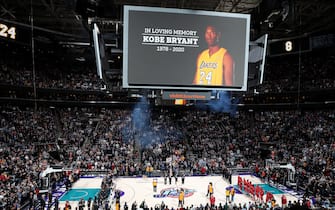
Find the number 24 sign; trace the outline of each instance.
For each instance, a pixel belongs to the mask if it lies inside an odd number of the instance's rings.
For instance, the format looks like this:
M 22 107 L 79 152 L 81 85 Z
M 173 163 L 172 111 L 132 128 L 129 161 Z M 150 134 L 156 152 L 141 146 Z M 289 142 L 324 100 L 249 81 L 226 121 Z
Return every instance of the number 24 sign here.
M 0 36 L 3 37 L 7 38 L 7 37 L 11 39 L 15 39 L 16 37 L 16 27 L 10 27 L 5 24 L 0 23 Z

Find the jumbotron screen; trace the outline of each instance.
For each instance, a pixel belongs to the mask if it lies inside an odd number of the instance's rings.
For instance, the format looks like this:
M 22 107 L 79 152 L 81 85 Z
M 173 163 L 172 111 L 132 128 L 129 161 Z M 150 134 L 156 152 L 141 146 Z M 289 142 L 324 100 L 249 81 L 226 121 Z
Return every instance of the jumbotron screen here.
M 248 66 L 249 40 L 250 15 L 244 14 L 191 10 L 164 8 L 133 6 L 124 6 L 123 63 L 123 88 L 130 88 L 167 89 L 222 90 L 243 91 L 247 89 Z

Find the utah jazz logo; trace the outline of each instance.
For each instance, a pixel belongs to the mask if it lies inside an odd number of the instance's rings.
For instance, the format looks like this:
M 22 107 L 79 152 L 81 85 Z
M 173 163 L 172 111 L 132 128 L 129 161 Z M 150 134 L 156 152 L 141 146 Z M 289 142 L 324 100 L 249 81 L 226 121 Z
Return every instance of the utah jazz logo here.
M 192 196 L 194 194 L 195 190 L 191 189 L 183 188 L 165 188 L 160 191 L 160 194 L 155 194 L 154 197 L 157 198 L 165 198 L 163 197 L 177 198 L 181 190 L 183 189 L 185 194 L 184 196 L 185 198 L 188 197 Z

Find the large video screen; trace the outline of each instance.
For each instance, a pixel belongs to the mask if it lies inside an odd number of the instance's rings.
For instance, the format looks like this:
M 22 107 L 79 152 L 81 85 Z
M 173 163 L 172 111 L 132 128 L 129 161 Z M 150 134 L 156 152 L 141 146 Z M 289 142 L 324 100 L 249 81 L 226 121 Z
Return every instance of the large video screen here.
M 218 90 L 230 90 L 243 91 L 247 89 L 248 66 L 249 40 L 250 15 L 246 14 L 215 12 L 178 9 L 133 6 L 124 6 L 123 57 L 123 88 L 173 89 Z

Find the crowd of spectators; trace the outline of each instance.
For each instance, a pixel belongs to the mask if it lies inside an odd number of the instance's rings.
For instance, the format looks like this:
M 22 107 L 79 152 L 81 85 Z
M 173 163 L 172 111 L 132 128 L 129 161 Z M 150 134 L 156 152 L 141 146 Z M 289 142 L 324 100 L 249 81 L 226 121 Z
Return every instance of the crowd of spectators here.
M 96 74 L 89 71 L 82 73 L 77 73 L 73 72 L 63 73 L 55 68 L 55 73 L 62 74 L 54 78 L 50 75 L 50 72 L 36 72 L 36 77 L 34 79 L 32 70 L 23 68 L 24 69 L 19 69 L 13 68 L 9 65 L 5 64 L 1 64 L 0 79 L 2 84 L 21 86 L 33 87 L 34 80 L 36 84 L 36 88 L 44 88 L 61 89 L 82 90 L 86 91 L 91 90 L 100 90 L 103 86 L 101 81 Z
M 319 206 L 325 199 L 334 200 L 334 176 L 335 140 L 335 114 L 334 110 L 301 112 L 295 111 L 267 112 L 255 112 L 252 116 L 248 113 L 241 112 L 233 117 L 225 113 L 218 113 L 197 110 L 149 109 L 141 110 L 142 119 L 148 119 L 144 125 L 136 125 L 135 110 L 127 109 L 83 108 L 50 109 L 42 108 L 36 111 L 30 108 L 8 107 L 1 107 L 0 151 L 1 159 L 1 191 L 0 198 L 2 203 L 13 207 L 19 207 L 23 201 L 33 195 L 40 186 L 39 175 L 48 165 L 53 164 L 63 165 L 69 168 L 85 170 L 107 169 L 113 176 L 142 175 L 147 173 L 147 166 L 151 166 L 154 170 L 167 171 L 170 167 L 166 162 L 166 158 L 171 158 L 173 170 L 178 173 L 182 171 L 188 175 L 201 174 L 221 174 L 228 168 L 257 168 L 256 173 L 266 172 L 267 179 L 276 182 L 284 182 L 280 177 L 284 174 L 265 166 L 264 158 L 268 158 L 279 163 L 291 163 L 296 169 L 296 180 L 298 187 L 305 190 L 307 196 L 314 196 Z M 268 150 L 266 154 L 259 152 L 264 149 Z M 58 153 L 58 157 L 52 155 L 54 151 Z M 263 148 L 271 142 L 271 147 Z
M 286 59 L 278 58 L 270 58 L 266 63 L 264 74 L 264 83 L 258 88 L 261 93 L 277 93 L 299 91 L 307 91 L 321 89 L 330 89 L 335 88 L 335 76 L 332 70 L 335 63 L 334 55 L 331 51 L 327 52 L 313 51 L 313 52 L 302 54 L 300 59 L 298 56 L 287 56 Z M 6 56 L 6 62 L 0 59 L 0 84 L 24 86 L 32 87 L 35 80 L 36 88 L 66 89 L 71 90 L 76 90 L 93 91 L 100 90 L 105 87 L 97 75 L 95 71 L 87 66 L 80 70 L 76 69 L 72 70 L 66 70 L 53 67 L 47 64 L 39 64 L 34 75 L 31 67 L 27 67 L 24 60 L 21 63 L 16 60 L 9 62 Z M 118 85 L 120 85 L 121 80 L 121 76 L 118 81 Z
M 260 93 L 278 93 L 300 91 L 306 91 L 324 89 L 331 89 L 335 88 L 335 77 L 333 67 L 335 63 L 334 54 L 330 52 L 325 54 L 318 51 L 309 53 L 303 54 L 300 59 L 299 56 L 287 56 L 286 59 L 282 59 L 282 57 L 274 58 L 268 58 L 272 60 L 267 62 L 264 73 L 264 83 L 259 87 Z
M 289 179 L 285 171 L 269 167 L 264 160 L 269 159 L 276 163 L 290 164 L 295 167 L 294 182 L 297 190 L 303 190 L 306 197 L 314 197 L 315 206 L 320 206 L 325 202 L 334 202 L 335 188 L 334 178 L 335 138 L 335 110 L 299 111 L 240 111 L 233 116 L 223 113 L 192 109 L 169 109 L 137 107 L 133 109 L 126 108 L 120 109 L 71 107 L 65 108 L 43 107 L 35 108 L 1 105 L 0 110 L 0 208 L 18 209 L 28 202 L 31 206 L 38 199 L 39 191 L 42 186 L 40 175 L 49 165 L 60 165 L 72 170 L 106 170 L 113 176 L 152 175 L 152 170 L 161 171 L 166 175 L 170 170 L 179 175 L 195 175 L 222 174 L 229 179 L 231 168 L 252 168 L 256 174 L 265 180 L 286 185 Z M 301 60 L 296 57 L 269 62 L 265 70 L 264 83 L 260 88 L 261 93 L 278 93 L 319 89 L 335 89 L 334 55 L 313 53 L 302 56 Z M 91 68 L 79 71 L 65 71 L 46 65 L 38 64 L 34 74 L 31 67 L 24 65 L 28 61 L 12 59 L 3 55 L 0 59 L 0 85 L 31 87 L 35 84 L 36 88 L 47 89 L 98 91 L 105 87 Z M 190 209 L 208 209 L 205 204 L 200 207 L 190 207 Z M 10 89 L 10 97 L 16 97 L 16 92 Z M 97 96 L 85 96 L 80 97 L 94 100 Z M 78 95 L 74 94 L 66 97 L 81 99 Z M 165 161 L 171 159 L 171 165 Z M 52 99 L 59 99 L 51 94 Z

